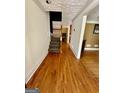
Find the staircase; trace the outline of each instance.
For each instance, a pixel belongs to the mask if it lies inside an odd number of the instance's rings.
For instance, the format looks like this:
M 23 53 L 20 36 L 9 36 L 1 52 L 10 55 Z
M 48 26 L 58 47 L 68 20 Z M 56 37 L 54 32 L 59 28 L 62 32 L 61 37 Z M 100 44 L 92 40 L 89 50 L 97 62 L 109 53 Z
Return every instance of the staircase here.
M 51 36 L 51 39 L 49 47 L 49 52 L 54 53 L 60 53 L 60 37 Z

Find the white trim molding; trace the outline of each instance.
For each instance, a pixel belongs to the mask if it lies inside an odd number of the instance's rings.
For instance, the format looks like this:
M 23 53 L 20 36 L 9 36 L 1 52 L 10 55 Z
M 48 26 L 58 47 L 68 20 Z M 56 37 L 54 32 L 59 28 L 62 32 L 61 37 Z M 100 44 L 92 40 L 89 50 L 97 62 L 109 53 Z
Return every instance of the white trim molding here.
M 99 51 L 99 48 L 85 48 L 85 50 L 94 51 Z
M 98 24 L 99 24 L 99 21 L 87 21 L 86 23 Z
M 69 45 L 69 41 L 70 33 L 70 26 L 71 25 L 67 26 L 68 30 L 67 35 L 67 42 Z
M 87 18 L 87 15 L 85 15 L 84 17 L 83 15 L 82 22 L 81 33 L 80 38 L 78 50 L 78 53 L 77 58 L 80 59 L 82 46 L 83 39 L 85 30 Z

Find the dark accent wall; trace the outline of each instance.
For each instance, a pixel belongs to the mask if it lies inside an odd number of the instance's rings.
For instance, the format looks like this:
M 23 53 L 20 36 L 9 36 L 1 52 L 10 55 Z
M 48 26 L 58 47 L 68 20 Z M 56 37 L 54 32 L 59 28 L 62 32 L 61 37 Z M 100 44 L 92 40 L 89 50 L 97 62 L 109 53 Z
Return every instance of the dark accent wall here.
M 53 33 L 53 26 L 52 21 L 62 21 L 62 12 L 49 11 L 51 12 L 49 12 L 50 16 L 50 32 Z

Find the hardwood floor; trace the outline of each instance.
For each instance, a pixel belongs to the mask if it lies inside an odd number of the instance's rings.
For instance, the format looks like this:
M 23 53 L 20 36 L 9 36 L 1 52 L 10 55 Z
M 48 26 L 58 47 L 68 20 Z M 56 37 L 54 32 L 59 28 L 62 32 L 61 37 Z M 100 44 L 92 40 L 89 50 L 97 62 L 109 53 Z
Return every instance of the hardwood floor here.
M 39 88 L 41 92 L 42 93 L 98 93 L 99 89 L 99 71 L 98 52 L 84 52 L 83 55 L 80 60 L 77 60 L 74 56 L 68 45 L 64 44 L 63 43 L 62 49 L 62 53 L 60 54 L 53 54 L 49 53 L 48 55 L 41 66 L 39 68 L 34 75 L 27 84 L 27 87 L 30 88 Z
M 81 60 L 80 58 L 81 61 L 80 62 L 84 65 L 87 70 L 87 71 L 91 77 L 96 77 L 94 78 L 99 79 L 99 52 L 97 51 L 84 51 L 86 52 L 82 53 L 84 55 L 81 55 Z

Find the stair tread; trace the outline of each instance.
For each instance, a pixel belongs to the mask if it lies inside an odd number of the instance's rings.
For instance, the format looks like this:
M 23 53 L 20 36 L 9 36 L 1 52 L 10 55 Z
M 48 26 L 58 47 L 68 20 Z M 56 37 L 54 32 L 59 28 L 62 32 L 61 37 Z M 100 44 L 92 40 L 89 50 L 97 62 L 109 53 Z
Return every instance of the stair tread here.
M 49 49 L 49 51 L 59 51 L 61 49 L 51 49 L 53 48 Z
M 48 50 L 59 50 L 59 48 L 51 48 Z

